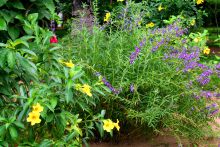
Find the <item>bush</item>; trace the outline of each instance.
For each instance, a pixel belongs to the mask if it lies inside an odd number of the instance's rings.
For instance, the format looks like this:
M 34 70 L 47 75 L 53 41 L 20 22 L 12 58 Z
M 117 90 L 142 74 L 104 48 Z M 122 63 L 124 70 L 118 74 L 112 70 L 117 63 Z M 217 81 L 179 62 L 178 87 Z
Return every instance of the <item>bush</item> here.
M 108 118 L 120 119 L 125 129 L 129 124 L 133 126 L 135 121 L 137 127 L 150 128 L 156 131 L 161 131 L 165 128 L 172 134 L 176 136 L 183 136 L 192 139 L 200 139 L 208 134 L 212 132 L 211 127 L 207 127 L 209 122 L 214 120 L 214 115 L 219 111 L 215 104 L 209 99 L 219 94 L 219 89 L 215 87 L 219 84 L 219 80 L 213 80 L 217 78 L 219 70 L 216 65 L 204 65 L 200 60 L 201 54 L 205 48 L 206 36 L 206 31 L 202 34 L 189 34 L 187 29 L 191 26 L 186 24 L 188 28 L 182 27 L 184 23 L 177 17 L 173 24 L 168 25 L 163 28 L 157 28 L 153 25 L 151 30 L 144 27 L 140 27 L 136 24 L 131 29 L 123 27 L 124 23 L 117 19 L 114 19 L 115 14 L 111 14 L 110 17 L 106 15 L 107 22 L 100 28 L 95 26 L 90 34 L 87 29 L 80 31 L 72 39 L 68 38 L 64 44 L 68 44 L 69 48 L 73 47 L 72 55 L 76 61 L 84 61 L 98 71 L 96 74 L 109 89 L 113 93 L 101 99 L 101 101 L 105 107 Z M 130 24 L 134 24 L 135 20 L 131 19 Z M 214 106 L 207 107 L 211 102 Z M 130 15 L 134 17 L 139 15 Z

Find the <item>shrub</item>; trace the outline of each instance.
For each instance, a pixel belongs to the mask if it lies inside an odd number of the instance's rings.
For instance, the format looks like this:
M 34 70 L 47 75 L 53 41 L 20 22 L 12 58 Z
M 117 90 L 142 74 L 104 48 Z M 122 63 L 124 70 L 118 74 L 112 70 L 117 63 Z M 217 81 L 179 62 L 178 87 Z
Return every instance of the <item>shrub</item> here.
M 215 87 L 219 84 L 219 80 L 211 80 L 217 78 L 218 74 L 218 70 L 217 65 L 204 65 L 200 60 L 200 56 L 205 48 L 206 36 L 205 38 L 206 31 L 202 34 L 189 34 L 188 29 L 182 26 L 184 23 L 178 17 L 174 23 L 162 28 L 158 28 L 152 25 L 152 29 L 141 27 L 137 27 L 137 23 L 132 29 L 123 28 L 124 23 L 121 24 L 121 20 L 114 19 L 115 14 L 112 14 L 103 27 L 94 27 L 91 34 L 87 29 L 78 32 L 70 42 L 67 41 L 63 44 L 68 44 L 68 47 L 73 47 L 73 51 L 70 55 L 74 56 L 74 60 L 83 61 L 92 66 L 99 73 L 96 74 L 109 89 L 113 93 L 101 99 L 101 103 L 103 103 L 107 112 L 107 116 L 111 118 L 119 118 L 126 128 L 128 124 L 133 126 L 136 121 L 136 126 L 145 128 L 147 130 L 149 127 L 155 131 L 163 131 L 164 127 L 172 134 L 176 136 L 183 136 L 192 139 L 200 139 L 208 134 L 211 134 L 212 131 L 207 122 L 214 120 L 215 114 L 219 111 L 217 105 L 209 98 L 217 96 L 219 89 Z M 201 37 L 199 41 L 193 41 L 197 36 Z M 214 106 L 207 107 L 211 102 Z M 132 18 L 130 24 L 135 24 Z M 189 24 L 187 27 L 190 28 Z

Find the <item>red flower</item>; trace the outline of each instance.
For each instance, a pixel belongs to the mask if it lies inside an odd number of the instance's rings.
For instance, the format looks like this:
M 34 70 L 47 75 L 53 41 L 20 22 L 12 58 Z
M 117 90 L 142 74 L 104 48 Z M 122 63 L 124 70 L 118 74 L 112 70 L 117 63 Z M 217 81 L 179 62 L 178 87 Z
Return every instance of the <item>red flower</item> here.
M 57 37 L 55 35 L 50 38 L 50 43 L 58 43 Z

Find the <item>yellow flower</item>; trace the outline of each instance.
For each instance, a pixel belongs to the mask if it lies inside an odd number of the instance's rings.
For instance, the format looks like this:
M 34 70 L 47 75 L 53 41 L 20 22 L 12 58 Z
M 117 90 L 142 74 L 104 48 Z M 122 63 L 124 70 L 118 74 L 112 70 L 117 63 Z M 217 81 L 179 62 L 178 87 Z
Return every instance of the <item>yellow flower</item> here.
M 40 113 L 39 113 L 32 111 L 34 112 L 31 112 L 27 115 L 29 115 L 27 119 L 27 122 L 31 122 L 31 124 L 32 126 L 36 124 L 41 122 L 40 115 Z
M 110 21 L 109 20 L 111 15 L 109 11 L 108 14 L 107 12 L 104 18 L 104 22 Z
M 76 90 L 80 90 L 82 87 L 82 85 L 80 84 L 75 84 L 75 86 L 74 86 Z
M 160 11 L 164 9 L 161 4 L 160 4 L 158 8 L 158 11 Z
M 149 27 L 151 28 L 155 26 L 156 25 L 152 22 L 148 23 L 146 26 L 146 28 L 150 28 Z
M 33 112 L 39 113 L 43 111 L 43 107 L 38 103 L 36 105 L 32 106 L 33 110 Z
M 103 129 L 107 131 L 107 132 L 111 132 L 111 131 L 114 127 L 114 123 L 109 119 L 105 120 L 103 120 L 104 126 L 103 124 Z
M 199 38 L 194 38 L 194 42 L 198 43 L 200 40 Z
M 203 53 L 207 55 L 210 54 L 210 50 L 207 46 L 203 51 Z
M 119 131 L 120 127 L 119 125 L 119 121 L 118 118 L 116 123 L 114 123 L 114 127 Z
M 74 63 L 73 65 L 72 60 L 69 60 L 69 62 L 61 62 L 66 65 L 65 66 L 70 68 L 74 67 Z
M 81 89 L 81 91 L 91 97 L 92 95 L 91 91 L 91 87 L 87 84 L 84 84 Z
M 194 26 L 196 21 L 195 20 L 194 18 L 190 23 L 191 26 Z
M 117 2 L 123 2 L 125 0 L 117 0 Z
M 203 0 L 198 0 L 196 1 L 197 5 L 201 4 L 205 1 Z

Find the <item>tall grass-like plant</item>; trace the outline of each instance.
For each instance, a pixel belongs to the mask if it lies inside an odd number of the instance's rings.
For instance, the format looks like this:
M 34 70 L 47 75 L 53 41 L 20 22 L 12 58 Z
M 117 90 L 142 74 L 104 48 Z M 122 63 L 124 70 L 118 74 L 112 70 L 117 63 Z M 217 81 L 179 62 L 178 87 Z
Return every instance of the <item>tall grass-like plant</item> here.
M 181 20 L 177 19 L 177 21 L 163 28 L 156 28 L 148 29 L 140 27 L 133 27 L 133 29 L 120 29 L 122 26 L 115 27 L 112 22 L 108 22 L 106 31 L 101 28 L 94 26 L 92 34 L 85 28 L 76 35 L 68 45 L 73 47 L 71 54 L 76 61 L 83 61 L 90 66 L 91 69 L 94 69 L 92 76 L 98 76 L 106 86 L 112 93 L 106 97 L 101 98 L 101 102 L 105 107 L 108 116 L 119 118 L 126 128 L 131 125 L 132 127 L 136 123 L 138 127 L 150 128 L 156 131 L 163 131 L 164 127 L 171 135 L 187 137 L 191 139 L 200 139 L 208 134 L 211 134 L 212 130 L 208 123 L 214 119 L 215 114 L 219 111 L 217 104 L 209 98 L 218 96 L 219 89 L 214 87 L 219 84 L 219 78 L 214 85 L 211 79 L 218 76 L 218 68 L 214 65 L 208 66 L 200 62 L 200 56 L 205 47 L 203 43 L 195 41 L 189 36 L 187 28 L 182 28 L 181 24 Z M 213 106 L 206 108 L 210 103 Z

